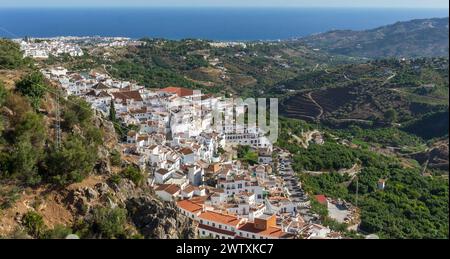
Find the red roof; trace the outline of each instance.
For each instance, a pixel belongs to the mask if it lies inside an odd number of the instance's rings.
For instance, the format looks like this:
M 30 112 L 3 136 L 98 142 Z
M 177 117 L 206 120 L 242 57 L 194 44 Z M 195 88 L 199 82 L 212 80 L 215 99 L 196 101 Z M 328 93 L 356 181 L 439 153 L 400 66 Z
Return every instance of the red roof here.
M 193 154 L 193 153 L 192 149 L 188 148 L 184 148 L 179 151 L 184 155 L 188 155 Z
M 326 204 L 327 203 L 327 199 L 325 195 L 315 195 L 315 199 L 320 203 L 322 204 Z
M 236 227 L 240 224 L 241 220 L 237 217 L 232 215 L 224 214 L 216 212 L 210 211 L 206 211 L 199 215 L 199 218 L 202 219 L 217 223 L 223 224 L 231 226 Z
M 261 230 L 256 228 L 254 223 L 248 222 L 239 228 L 239 230 L 251 233 L 257 234 L 257 235 L 266 237 L 271 238 L 293 238 L 293 235 L 282 231 L 282 229 L 277 227 L 270 227 L 264 230 Z
M 132 99 L 136 101 L 143 101 L 141 94 L 140 95 L 139 91 L 124 91 L 122 92 L 113 92 L 112 95 L 113 95 L 115 99 L 119 99 L 124 100 Z
M 221 229 L 214 227 L 203 224 L 199 224 L 198 227 L 200 229 L 204 229 L 209 231 L 234 237 L 235 235 L 236 234 L 232 231 Z
M 183 200 L 177 202 L 178 207 L 186 211 L 188 211 L 192 213 L 197 213 L 202 211 L 202 206 L 189 200 Z
M 178 95 L 180 97 L 191 96 L 193 95 L 193 91 L 194 90 L 180 87 L 168 87 L 166 88 L 160 90 L 160 91 L 168 93 L 170 93 Z
M 168 193 L 172 195 L 173 195 L 179 192 L 180 190 L 180 189 L 177 185 L 173 184 L 161 184 L 163 185 L 159 185 L 155 190 L 156 191 L 163 191 Z

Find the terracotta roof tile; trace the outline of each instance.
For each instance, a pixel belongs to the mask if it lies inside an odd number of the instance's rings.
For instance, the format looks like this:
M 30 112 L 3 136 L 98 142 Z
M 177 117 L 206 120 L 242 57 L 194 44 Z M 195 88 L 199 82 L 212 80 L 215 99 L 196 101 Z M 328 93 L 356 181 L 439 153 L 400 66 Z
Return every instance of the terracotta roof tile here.
M 168 93 L 176 94 L 177 95 L 180 97 L 192 96 L 193 94 L 193 90 L 185 88 L 177 87 L 169 87 L 165 88 L 160 90 L 160 91 Z
M 210 211 L 207 211 L 200 214 L 199 218 L 210 221 L 235 227 L 237 227 L 241 221 L 236 216 L 228 215 Z
M 189 200 L 181 200 L 183 201 L 178 201 L 177 204 L 178 207 L 186 211 L 188 211 L 192 213 L 196 213 L 202 211 L 202 206 Z
M 269 238 L 291 238 L 295 237 L 292 234 L 288 233 L 282 231 L 281 228 L 275 227 L 270 227 L 264 230 L 257 229 L 254 224 L 255 223 L 249 222 L 238 228 L 240 229 L 239 230 L 252 233 Z
M 142 97 L 139 92 L 140 91 L 125 91 L 121 92 L 116 92 L 112 93 L 115 99 L 120 99 L 125 100 L 132 99 L 136 101 L 143 101 Z

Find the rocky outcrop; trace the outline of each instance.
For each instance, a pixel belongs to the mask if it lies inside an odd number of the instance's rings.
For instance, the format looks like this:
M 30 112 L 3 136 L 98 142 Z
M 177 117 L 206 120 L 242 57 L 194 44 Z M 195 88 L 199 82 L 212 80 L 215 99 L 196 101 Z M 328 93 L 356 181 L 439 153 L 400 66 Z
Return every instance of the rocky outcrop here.
M 146 187 L 137 187 L 133 182 L 126 179 L 122 179 L 119 184 L 113 183 L 98 183 L 93 187 L 81 187 L 68 192 L 64 201 L 69 209 L 80 219 L 89 217 L 92 212 L 92 209 L 98 206 L 113 208 L 118 207 L 126 208 L 131 222 L 136 228 L 145 238 L 160 239 L 195 238 L 197 232 L 193 222 L 188 218 L 178 212 L 175 204 L 161 201 Z
M 96 110 L 96 114 L 94 122 L 95 127 L 104 129 L 104 145 L 109 148 L 111 148 L 115 146 L 118 142 L 118 138 L 116 132 L 115 134 L 115 129 L 114 124 L 110 121 L 106 119 L 104 119 L 102 114 Z
M 126 207 L 131 216 L 131 219 L 136 227 L 138 228 L 145 238 L 158 239 L 175 239 L 179 238 L 188 239 L 196 238 L 196 230 L 193 221 L 187 217 L 179 213 L 174 203 L 163 202 L 155 198 L 148 196 L 139 197 L 133 198 L 127 201 Z

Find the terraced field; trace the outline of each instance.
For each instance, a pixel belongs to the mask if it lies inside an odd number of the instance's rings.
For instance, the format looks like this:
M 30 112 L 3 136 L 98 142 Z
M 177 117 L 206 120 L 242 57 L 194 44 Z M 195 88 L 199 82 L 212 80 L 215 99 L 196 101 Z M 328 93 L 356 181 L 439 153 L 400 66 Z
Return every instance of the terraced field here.
M 287 99 L 282 106 L 282 114 L 288 117 L 307 120 L 320 120 L 325 116 L 329 116 L 329 115 L 345 106 L 345 105 L 350 103 L 357 97 L 352 94 L 349 88 L 331 88 L 329 89 L 301 93 Z
M 311 93 L 311 97 L 321 106 L 324 111 L 324 114 L 330 114 L 338 110 L 345 105 L 353 101 L 356 97 L 351 93 L 350 88 L 332 88 L 319 91 L 315 91 Z
M 308 93 L 302 93 L 294 96 L 285 101 L 282 106 L 281 110 L 281 114 L 287 117 L 305 120 L 310 121 L 316 120 L 321 113 L 320 107 L 318 106 L 309 98 Z

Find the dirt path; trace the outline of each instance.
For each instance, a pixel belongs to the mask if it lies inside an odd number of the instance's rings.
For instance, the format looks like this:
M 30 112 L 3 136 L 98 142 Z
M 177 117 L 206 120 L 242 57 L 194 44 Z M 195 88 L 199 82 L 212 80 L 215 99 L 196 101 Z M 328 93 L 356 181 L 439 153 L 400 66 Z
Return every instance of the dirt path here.
M 357 164 L 354 164 L 352 168 L 346 169 L 342 169 L 338 171 L 341 175 L 348 174 L 351 178 L 352 181 L 361 170 L 362 169 L 361 165 Z
M 343 72 L 343 77 L 348 81 L 353 81 L 344 73 Z
M 317 65 L 313 68 L 312 72 L 315 72 L 316 70 L 319 66 L 319 64 L 315 64 Z
M 319 115 L 316 116 L 316 120 L 320 121 L 321 118 L 324 112 L 324 110 L 322 106 L 317 102 L 316 102 L 312 96 L 312 92 L 308 92 L 310 93 L 307 93 L 307 97 L 318 107 L 320 112 L 319 111 Z
M 385 85 L 398 74 L 395 73 L 393 74 L 386 79 L 382 84 L 383 87 Z

